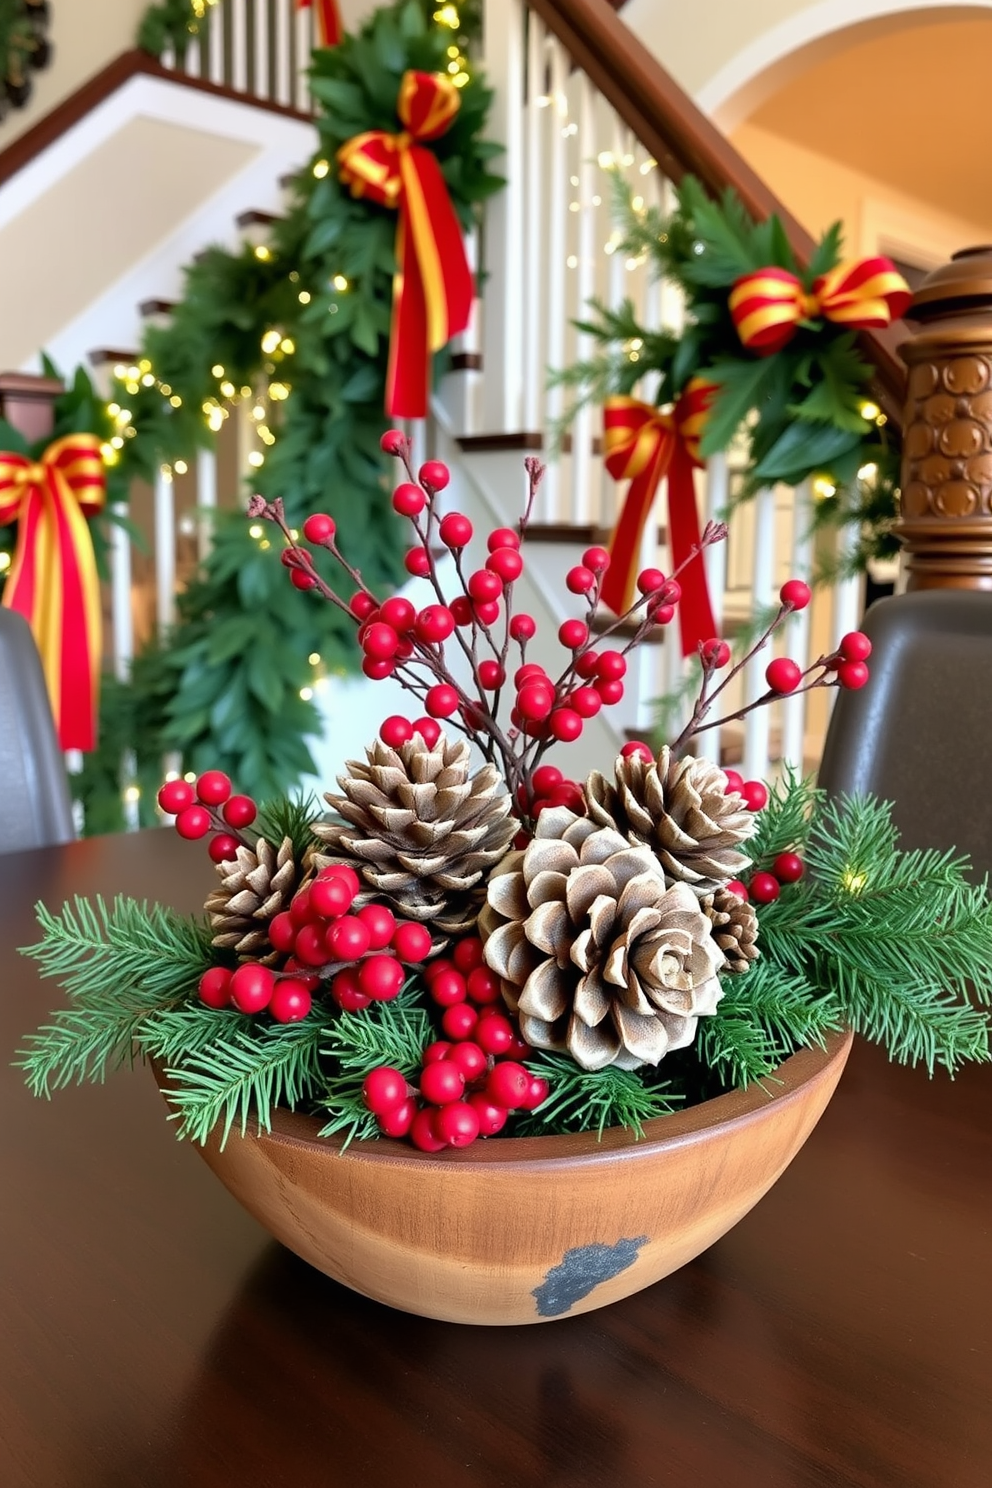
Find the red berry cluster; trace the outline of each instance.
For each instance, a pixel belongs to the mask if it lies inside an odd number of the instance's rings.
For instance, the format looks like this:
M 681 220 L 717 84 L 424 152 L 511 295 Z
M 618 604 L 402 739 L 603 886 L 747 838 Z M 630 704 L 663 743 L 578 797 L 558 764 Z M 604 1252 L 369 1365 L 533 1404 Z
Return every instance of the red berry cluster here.
M 234 970 L 219 966 L 211 967 L 199 979 L 199 996 L 204 1005 L 217 1009 L 234 1008 L 239 1013 L 256 1015 L 266 1011 L 278 1023 L 300 1022 L 310 1013 L 315 979 L 291 975 L 288 963 L 281 973 L 257 962 L 246 962 Z
M 750 899 L 759 904 L 773 903 L 779 896 L 782 886 L 798 882 L 803 876 L 805 869 L 802 859 L 794 851 L 779 853 L 772 863 L 770 871 L 760 870 L 752 874 L 747 884 L 740 880 L 733 880 L 726 885 L 727 889 L 742 899 Z
M 177 834 L 188 840 L 197 840 L 214 831 L 208 847 L 209 856 L 216 863 L 235 859 L 239 846 L 247 844 L 240 831 L 253 823 L 257 814 L 257 804 L 247 795 L 232 795 L 232 785 L 228 776 L 218 769 L 201 773 L 194 785 L 183 779 L 167 780 L 158 792 L 157 801 L 164 814 L 174 816 Z
M 745 780 L 736 770 L 728 769 L 724 771 L 727 778 L 727 791 L 737 793 L 742 796 L 746 807 L 753 812 L 761 810 L 766 806 L 769 794 L 767 788 L 762 781 L 754 780 Z
M 398 1070 L 384 1066 L 370 1072 L 363 1083 L 364 1102 L 375 1115 L 384 1136 L 408 1137 L 419 1150 L 436 1152 L 448 1147 L 459 1148 L 502 1130 L 510 1111 L 535 1109 L 548 1097 L 548 1081 L 531 1074 L 519 1061 L 530 1051 L 501 1005 L 498 979 L 483 965 L 481 941 L 474 938 L 459 941 L 450 958 L 432 963 L 425 974 L 432 999 L 442 1008 L 441 1025 L 446 1038 L 429 1044 L 423 1052 L 419 1089 L 410 1086 Z

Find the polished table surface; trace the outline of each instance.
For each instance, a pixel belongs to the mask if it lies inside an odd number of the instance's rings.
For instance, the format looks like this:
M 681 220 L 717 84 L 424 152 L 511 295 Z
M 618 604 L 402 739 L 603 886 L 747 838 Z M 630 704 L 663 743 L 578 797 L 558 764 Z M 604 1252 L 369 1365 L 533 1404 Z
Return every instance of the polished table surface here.
M 601 1311 L 525 1329 L 472 1329 L 395 1313 L 331 1282 L 270 1240 L 215 1180 L 190 1146 L 176 1142 L 150 1075 L 141 1069 L 34 1102 L 8 1063 L 22 1035 L 37 1024 L 58 996 L 14 950 L 35 938 L 31 906 L 39 897 L 55 908 L 69 895 L 125 892 L 195 910 L 211 880 L 205 854 L 163 831 L 0 857 L 0 1094 L 0 1483 L 5 1488 L 279 1488 L 284 1485 L 432 1488 L 751 1488 L 987 1488 L 992 1481 L 992 1069 L 967 1070 L 954 1082 L 888 1066 L 875 1050 L 857 1046 L 839 1091 L 809 1143 L 773 1190 L 741 1224 L 693 1264 L 641 1294 Z

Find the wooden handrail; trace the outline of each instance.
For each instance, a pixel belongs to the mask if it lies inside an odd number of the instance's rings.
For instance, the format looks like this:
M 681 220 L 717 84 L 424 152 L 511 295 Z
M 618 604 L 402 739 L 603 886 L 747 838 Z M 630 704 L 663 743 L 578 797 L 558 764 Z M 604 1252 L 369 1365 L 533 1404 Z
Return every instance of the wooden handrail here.
M 0 153 L 0 186 L 10 179 L 88 114 L 134 77 L 144 75 L 288 117 L 310 122 L 311 116 L 292 107 L 166 68 L 155 57 L 139 49 L 132 49 L 121 54 L 65 99 Z
M 813 239 L 714 124 L 689 97 L 616 12 L 609 0 L 527 0 L 527 4 L 541 19 L 655 160 L 667 178 L 677 183 L 687 174 L 696 175 L 713 195 L 733 187 L 752 216 L 759 220 L 777 214 L 800 264 L 807 264 L 814 247 Z M 877 370 L 872 390 L 891 421 L 900 424 L 907 375 L 896 349 L 907 334 L 902 326 L 894 326 L 883 332 L 861 332 L 862 352 Z

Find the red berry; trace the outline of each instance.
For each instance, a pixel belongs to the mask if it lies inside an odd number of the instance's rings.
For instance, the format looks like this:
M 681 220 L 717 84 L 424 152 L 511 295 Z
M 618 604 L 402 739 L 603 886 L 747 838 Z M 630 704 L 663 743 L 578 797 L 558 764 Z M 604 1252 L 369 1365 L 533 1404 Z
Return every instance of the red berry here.
M 391 943 L 397 924 L 392 913 L 386 906 L 378 904 L 369 904 L 358 910 L 357 916 L 368 929 L 370 933 L 370 950 L 375 951 L 382 950 Z
M 257 814 L 257 808 L 255 802 L 249 797 L 245 795 L 234 795 L 223 806 L 222 814 L 227 824 L 236 829 L 240 829 L 249 825 L 254 821 Z
M 324 513 L 316 513 L 307 517 L 303 525 L 304 535 L 308 541 L 318 545 L 322 545 L 332 542 L 336 532 L 336 524 L 333 518 Z
M 361 639 L 361 646 L 366 655 L 375 660 L 387 660 L 394 656 L 397 649 L 399 638 L 396 632 L 390 625 L 379 622 L 368 625 Z
M 605 572 L 610 563 L 610 554 L 606 549 L 600 546 L 594 546 L 586 549 L 582 556 L 582 565 L 590 570 L 595 574 Z
M 413 1098 L 408 1098 L 400 1104 L 381 1114 L 377 1118 L 380 1129 L 385 1137 L 400 1138 L 408 1135 L 417 1112 L 417 1106 Z
M 496 661 L 489 658 L 479 663 L 478 668 L 479 680 L 483 688 L 490 691 L 496 690 L 504 684 L 506 679 L 504 668 Z
M 422 641 L 429 643 L 441 643 L 453 633 L 455 626 L 454 618 L 450 609 L 442 605 L 430 605 L 421 610 L 417 617 L 415 626 L 417 634 Z
M 455 1043 L 451 1048 L 447 1058 L 460 1069 L 467 1083 L 474 1081 L 485 1073 L 488 1065 L 488 1058 L 479 1045 L 469 1039 Z
M 522 612 L 513 616 L 509 625 L 509 632 L 512 639 L 519 642 L 531 639 L 536 632 L 536 623 L 531 615 Z
M 422 484 L 436 491 L 444 490 L 450 482 L 450 473 L 448 468 L 442 461 L 430 460 L 421 465 L 418 473 L 418 477 Z
M 399 749 L 413 737 L 413 727 L 409 720 L 400 715 L 391 715 L 384 720 L 379 731 L 379 736 L 382 742 L 391 748 Z
M 205 807 L 197 805 L 191 805 L 180 811 L 175 820 L 175 829 L 180 836 L 188 840 L 196 840 L 204 837 L 211 828 L 211 819 L 210 814 Z
M 749 897 L 748 890 L 745 884 L 740 879 L 735 879 L 728 882 L 725 886 L 726 890 L 741 899 L 746 901 Z
M 310 886 L 308 894 L 310 910 L 323 918 L 334 919 L 346 915 L 352 904 L 357 892 L 344 876 L 335 875 L 316 879 Z
M 799 684 L 802 678 L 802 671 L 796 662 L 786 657 L 780 657 L 772 660 L 767 666 L 765 675 L 768 686 L 774 692 L 781 694 L 787 694 L 793 692 Z
M 426 495 L 420 487 L 409 482 L 401 483 L 395 490 L 392 499 L 393 508 L 398 514 L 411 518 L 416 516 L 423 511 L 427 501 Z
M 532 1076 L 529 1083 L 526 1097 L 520 1107 L 525 1110 L 534 1110 L 547 1099 L 550 1089 L 549 1082 L 544 1077 Z
M 595 684 L 596 690 L 599 694 L 604 705 L 611 706 L 619 703 L 624 695 L 624 683 L 619 680 L 598 680 Z
M 310 906 L 310 889 L 308 887 L 297 892 L 290 903 L 289 914 L 294 925 L 299 928 L 306 924 L 311 923 L 317 918 L 316 911 Z
M 469 998 L 479 1005 L 486 1005 L 496 1003 L 500 997 L 500 984 L 499 979 L 487 966 L 478 966 L 469 972 L 467 979 L 467 989 Z
M 572 568 L 567 572 L 565 581 L 567 589 L 572 593 L 580 595 L 589 593 L 596 585 L 596 576 L 592 570 L 582 565 L 578 565 Z
M 642 741 L 630 741 L 621 748 L 620 755 L 625 758 L 637 758 L 649 764 L 654 763 L 654 753 L 649 744 Z
M 702 662 L 708 667 L 715 670 L 726 666 L 731 656 L 731 649 L 728 643 L 718 638 L 713 638 L 704 642 L 701 649 Z
M 727 793 L 734 792 L 741 793 L 744 785 L 744 780 L 740 773 L 732 769 L 727 769 L 724 771 L 727 781 Z
M 740 791 L 747 808 L 752 811 L 757 811 L 764 808 L 768 800 L 768 790 L 761 781 L 744 781 Z
M 406 446 L 407 442 L 406 436 L 399 430 L 394 429 L 386 432 L 381 436 L 380 447 L 384 453 L 391 455 L 401 455 Z
M 444 1139 L 450 1147 L 459 1148 L 470 1145 L 480 1135 L 480 1123 L 478 1114 L 467 1101 L 457 1101 L 443 1107 L 437 1114 L 434 1121 L 434 1128 L 439 1139 Z
M 752 876 L 749 887 L 750 896 L 757 904 L 764 904 L 771 903 L 779 897 L 780 887 L 778 880 L 771 874 L 766 872 L 757 872 Z
M 804 865 L 801 858 L 795 852 L 785 852 L 778 855 L 775 859 L 772 866 L 772 873 L 782 883 L 793 883 L 799 881 L 804 873 Z
M 332 863 L 319 871 L 317 878 L 322 881 L 335 878 L 344 880 L 356 896 L 361 886 L 361 882 L 355 870 L 349 865 L 345 863 Z
M 227 833 L 219 833 L 212 838 L 208 846 L 208 853 L 212 861 L 218 864 L 225 861 L 235 860 L 240 845 L 237 838 Z
M 495 1104 L 506 1110 L 518 1109 L 526 1099 L 532 1077 L 524 1066 L 515 1062 L 506 1060 L 496 1064 L 490 1073 L 486 1087 L 486 1096 Z
M 316 581 L 314 577 L 300 569 L 294 569 L 290 575 L 290 580 L 294 587 L 302 591 L 307 591 L 316 587 Z
M 476 937 L 468 937 L 457 942 L 452 952 L 452 959 L 456 968 L 461 972 L 466 975 L 483 965 L 483 949 L 481 940 Z
M 380 620 L 401 635 L 412 629 L 416 615 L 415 606 L 407 599 L 400 596 L 393 596 L 386 600 L 380 608 Z
M 864 686 L 869 679 L 869 669 L 863 661 L 842 661 L 837 669 L 837 677 L 841 686 L 851 690 L 857 690 Z
M 802 610 L 809 605 L 811 598 L 811 591 L 808 585 L 799 579 L 791 579 L 782 585 L 780 592 L 780 600 L 783 605 L 788 605 L 794 610 Z
M 482 569 L 471 574 L 468 580 L 467 588 L 472 599 L 478 603 L 488 603 L 499 598 L 502 592 L 503 584 L 497 574 L 487 569 Z
M 475 1031 L 475 1040 L 486 1053 L 498 1056 L 506 1053 L 513 1038 L 513 1028 L 508 1019 L 502 1013 L 490 1012 L 478 1019 Z
M 596 673 L 597 677 L 604 681 L 616 681 L 622 679 L 627 671 L 627 663 L 625 657 L 619 652 L 615 650 L 608 650 L 600 654 L 597 662 Z
M 367 1108 L 375 1114 L 380 1115 L 395 1108 L 407 1100 L 407 1081 L 399 1070 L 389 1066 L 380 1066 L 370 1071 L 362 1085 L 362 1097 Z
M 479 1021 L 479 1014 L 466 1002 L 462 1001 L 446 1008 L 441 1017 L 441 1027 L 446 1036 L 456 1042 L 473 1037 Z
M 639 592 L 646 596 L 660 592 L 666 585 L 666 576 L 662 571 L 656 568 L 646 568 L 637 576 L 636 585 Z
M 667 579 L 661 592 L 658 597 L 661 603 L 667 606 L 675 606 L 680 602 L 682 595 L 682 589 L 677 580 L 671 579 Z
M 473 529 L 471 521 L 461 513 L 453 512 L 446 515 L 439 524 L 439 535 L 442 542 L 451 549 L 461 549 L 468 545 L 473 535 Z
M 584 686 L 578 688 L 569 695 L 567 702 L 582 719 L 587 719 L 596 715 L 602 708 L 603 700 L 594 687 Z
M 466 595 L 459 595 L 452 600 L 449 606 L 457 626 L 463 628 L 470 626 L 473 622 L 475 614 L 471 601 Z
M 372 999 L 362 991 L 359 985 L 357 971 L 353 968 L 345 968 L 332 979 L 330 990 L 332 996 L 344 1012 L 355 1012 L 368 1008 Z
M 349 602 L 349 608 L 354 616 L 358 619 L 364 621 L 371 615 L 376 608 L 375 602 L 366 591 L 357 591 L 351 598 Z
M 420 1080 L 420 1093 L 424 1099 L 435 1105 L 442 1106 L 461 1098 L 465 1087 L 465 1078 L 458 1066 L 447 1059 L 429 1065 L 422 1070 Z
M 435 1041 L 425 1047 L 422 1056 L 422 1065 L 425 1067 L 430 1064 L 438 1062 L 448 1056 L 453 1047 L 451 1043 L 446 1041 Z
M 538 679 L 550 685 L 550 681 L 544 667 L 536 663 L 525 663 L 515 670 L 513 681 L 518 690 L 527 681 Z
M 475 1111 L 479 1119 L 479 1135 L 483 1137 L 494 1135 L 502 1129 L 506 1122 L 508 1113 L 505 1107 L 497 1105 L 486 1095 L 482 1093 L 474 1093 L 468 1097 L 468 1103 Z
M 229 969 L 221 967 L 211 967 L 200 978 L 198 988 L 199 998 L 206 1006 L 216 1009 L 227 1008 L 230 1004 L 230 996 L 229 989 L 233 974 Z
M 551 683 L 534 679 L 525 682 L 518 693 L 516 703 L 517 708 L 524 719 L 539 722 L 547 718 L 551 712 L 554 701 L 554 691 Z
M 577 650 L 586 645 L 589 638 L 589 627 L 582 621 L 578 619 L 569 619 L 562 623 L 558 632 L 558 637 L 561 644 L 569 649 Z
M 287 1024 L 303 1021 L 312 1009 L 312 997 L 309 990 L 294 978 L 283 978 L 276 983 L 268 1008 L 270 1016 L 278 1023 Z
M 416 547 L 407 551 L 404 560 L 406 571 L 413 576 L 425 578 L 429 576 L 431 565 L 430 556 L 427 550 L 422 547 Z
M 584 652 L 576 658 L 575 669 L 579 676 L 587 680 L 591 679 L 596 676 L 599 662 L 599 653 L 591 649 Z
M 456 689 L 451 685 L 442 683 L 429 688 L 425 698 L 425 706 L 429 715 L 436 717 L 449 717 L 457 711 L 459 706 L 459 699 Z
M 510 584 L 520 577 L 524 567 L 522 558 L 517 550 L 513 548 L 496 549 L 487 560 L 486 568 L 499 578 L 502 584 Z
M 655 625 L 668 625 L 674 617 L 675 610 L 673 605 L 652 601 L 647 608 L 651 619 Z
M 578 739 L 582 732 L 583 726 L 583 720 L 579 713 L 573 709 L 565 707 L 560 707 L 553 710 L 549 719 L 549 725 L 551 732 L 555 738 L 562 742 L 572 742 Z
M 254 962 L 248 962 L 238 967 L 232 976 L 229 986 L 230 1001 L 241 1013 L 250 1014 L 261 1012 L 270 1002 L 275 984 L 275 975 L 271 969 Z
M 563 783 L 564 779 L 563 773 L 558 767 L 551 765 L 542 765 L 535 770 L 532 777 L 532 784 L 534 792 L 539 796 L 546 796 L 552 790 Z
M 369 951 L 371 938 L 368 927 L 355 915 L 345 915 L 330 926 L 325 935 L 325 944 L 334 961 L 356 962 Z
M 287 911 L 282 911 L 273 918 L 268 927 L 269 940 L 275 950 L 287 955 L 293 948 L 298 927 L 294 923 L 292 917 Z
M 398 996 L 405 980 L 405 972 L 400 962 L 393 957 L 384 955 L 373 955 L 361 963 L 358 970 L 358 980 L 361 991 L 374 1000 L 388 1001 Z
M 423 925 L 418 923 L 402 923 L 397 925 L 392 938 L 392 947 L 397 957 L 404 963 L 418 963 L 424 961 L 430 953 L 432 942 L 430 931 Z
M 408 1133 L 411 1143 L 420 1150 L 433 1153 L 441 1151 L 447 1146 L 446 1142 L 435 1134 L 433 1121 L 434 1111 L 425 1108 L 417 1111 L 412 1120 Z
M 326 942 L 324 929 L 317 922 L 302 926 L 297 932 L 294 943 L 294 955 L 306 967 L 319 967 L 327 964 L 331 957 Z
M 490 554 L 500 549 L 508 548 L 519 549 L 521 540 L 519 533 L 511 528 L 500 528 L 490 533 L 487 539 L 487 548 Z
M 527 1043 L 516 1031 L 513 1040 L 507 1054 L 508 1059 L 518 1061 L 529 1057 L 533 1052 L 532 1046 Z
M 394 673 L 396 664 L 394 660 L 376 660 L 366 656 L 362 662 L 362 672 L 371 680 L 382 680 Z
M 542 804 L 552 807 L 563 806 L 570 810 L 577 815 L 585 815 L 585 800 L 581 787 L 574 782 L 566 782 L 555 788 Z
M 211 770 L 200 775 L 196 783 L 196 792 L 199 800 L 206 805 L 220 805 L 228 800 L 231 793 L 231 780 L 224 772 L 217 770 Z
M 500 606 L 497 600 L 486 602 L 474 602 L 474 616 L 482 625 L 491 626 L 499 619 Z
M 424 717 L 414 721 L 413 728 L 415 733 L 419 733 L 430 749 L 434 749 L 441 735 L 441 727 L 433 718 Z
M 163 812 L 170 815 L 176 815 L 193 804 L 195 797 L 193 788 L 187 781 L 179 779 L 165 782 L 160 789 L 157 796 L 158 803 Z
M 846 661 L 865 662 L 872 653 L 872 644 L 867 635 L 859 631 L 855 631 L 847 634 L 843 637 L 838 648 L 841 655 Z

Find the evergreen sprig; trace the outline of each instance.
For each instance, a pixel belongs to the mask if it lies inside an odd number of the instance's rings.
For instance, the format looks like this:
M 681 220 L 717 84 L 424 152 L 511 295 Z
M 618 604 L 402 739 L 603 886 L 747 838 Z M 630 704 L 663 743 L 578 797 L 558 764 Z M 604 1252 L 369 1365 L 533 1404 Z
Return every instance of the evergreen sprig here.
M 354 1139 L 368 1139 L 379 1135 L 378 1124 L 362 1100 L 361 1089 L 365 1077 L 374 1067 L 389 1066 L 399 1070 L 411 1083 L 415 1083 L 419 1074 L 423 1051 L 433 1037 L 430 1021 L 421 1003 L 422 993 L 415 982 L 409 982 L 397 999 L 384 1003 L 374 1003 L 367 1009 L 341 1016 L 328 1031 L 325 1048 L 335 1072 L 327 1078 L 317 1103 L 330 1116 L 319 1134 L 323 1136 L 344 1134 L 343 1152 Z
M 843 1026 L 843 1019 L 837 1007 L 803 976 L 785 969 L 765 955 L 744 974 L 726 976 L 723 980 L 724 994 L 713 1017 L 700 1019 L 696 1057 L 729 1088 L 742 1087 L 769 1077 L 784 1060 L 803 1046 L 822 1045 L 826 1034 Z
M 644 1122 L 675 1111 L 682 1097 L 670 1089 L 668 1082 L 658 1082 L 654 1072 L 630 1071 L 611 1066 L 597 1071 L 585 1071 L 568 1056 L 543 1051 L 528 1058 L 527 1065 L 531 1072 L 547 1080 L 550 1088 L 547 1098 L 535 1111 L 516 1120 L 514 1130 L 517 1135 L 546 1135 L 594 1130 L 600 1137 L 608 1127 L 623 1126 L 642 1138 Z

